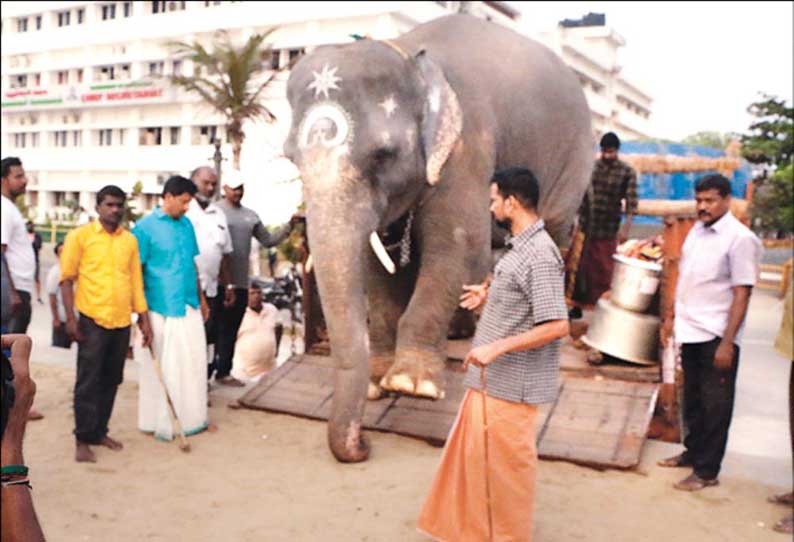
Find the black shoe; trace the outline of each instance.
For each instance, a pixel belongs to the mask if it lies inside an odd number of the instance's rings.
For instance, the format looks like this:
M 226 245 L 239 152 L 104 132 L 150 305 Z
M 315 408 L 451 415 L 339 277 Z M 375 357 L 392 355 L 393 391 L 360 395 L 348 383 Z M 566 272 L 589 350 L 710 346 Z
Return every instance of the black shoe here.
M 573 307 L 569 310 L 568 315 L 569 319 L 572 320 L 581 319 L 583 316 L 582 311 L 580 307 Z

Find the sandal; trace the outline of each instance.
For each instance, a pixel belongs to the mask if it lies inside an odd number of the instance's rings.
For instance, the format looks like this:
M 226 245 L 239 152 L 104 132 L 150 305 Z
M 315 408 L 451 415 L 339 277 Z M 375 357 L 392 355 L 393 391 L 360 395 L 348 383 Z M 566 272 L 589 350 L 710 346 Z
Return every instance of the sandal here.
M 787 534 L 790 534 L 794 533 L 794 515 L 790 515 L 785 517 L 773 525 L 773 529 L 774 531 Z
M 684 453 L 682 453 L 675 456 L 658 461 L 656 464 L 662 467 L 672 468 L 687 467 L 692 467 L 692 462 L 688 459 Z
M 794 492 L 790 492 L 782 494 L 775 495 L 768 497 L 767 501 L 774 504 L 779 504 L 787 506 L 791 506 L 794 505 Z
M 679 490 L 692 492 L 700 490 L 706 487 L 715 486 L 719 485 L 719 481 L 717 478 L 709 479 L 704 479 L 693 473 L 690 476 L 674 484 L 674 488 Z

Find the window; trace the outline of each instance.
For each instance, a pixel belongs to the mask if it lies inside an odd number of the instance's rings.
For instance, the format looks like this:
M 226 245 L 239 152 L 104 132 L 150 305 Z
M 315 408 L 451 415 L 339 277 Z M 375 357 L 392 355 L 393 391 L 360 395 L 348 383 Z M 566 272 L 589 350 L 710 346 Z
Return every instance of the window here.
M 119 129 L 118 132 L 118 144 L 120 145 L 124 145 L 125 134 L 126 130 L 124 129 Z
M 112 129 L 100 129 L 99 132 L 99 146 L 108 146 L 112 145 Z
M 84 8 L 81 8 L 76 11 L 77 24 L 83 24 L 84 20 L 84 15 L 85 11 Z
M 174 60 L 176 61 L 173 61 L 173 67 L 172 69 L 173 75 L 181 75 L 182 73 L 182 62 L 178 60 Z
M 57 84 L 59 85 L 63 85 L 68 84 L 68 71 L 62 70 L 64 71 L 58 71 L 56 76 L 57 78 Z
M 76 130 L 72 131 L 72 142 L 73 146 L 81 146 L 82 142 L 82 132 L 79 130 Z
M 41 15 L 37 15 L 35 18 L 36 31 L 37 30 L 41 30 L 42 24 L 42 17 Z
M 204 3 L 205 7 L 216 6 L 222 5 L 220 4 L 223 2 L 216 0 L 214 1 L 205 1 Z
M 25 148 L 26 146 L 26 138 L 27 134 L 23 133 L 18 133 L 14 134 L 14 138 L 13 146 L 17 148 Z
M 11 88 L 14 89 L 27 88 L 27 77 L 26 73 L 21 75 L 15 75 L 11 76 L 10 85 Z
M 41 74 L 39 73 L 35 74 L 34 73 L 33 79 L 34 77 L 34 86 L 36 87 L 40 87 L 41 85 Z
M 186 1 L 157 0 L 152 2 L 152 13 L 155 14 L 160 13 L 164 13 L 168 11 L 179 11 L 185 9 Z
M 17 32 L 27 32 L 28 28 L 28 20 L 25 16 L 25 18 L 21 18 L 17 19 Z
M 31 133 L 30 135 L 31 143 L 31 147 L 38 147 L 39 145 L 39 133 Z
M 281 50 L 271 50 L 270 53 L 270 68 L 274 70 L 278 70 L 280 66 L 280 62 Z
M 115 3 L 111 4 L 108 4 L 101 6 L 101 12 L 102 20 L 106 20 L 115 19 L 116 11 L 116 7 Z
M 206 145 L 211 144 L 217 135 L 217 126 L 197 126 L 192 129 L 191 144 L 196 145 Z
M 123 16 L 126 18 L 131 16 L 132 10 L 132 2 L 128 1 L 124 2 L 123 3 Z
M 83 79 L 83 69 L 81 68 L 76 70 L 76 80 L 78 83 L 82 83 Z
M 70 11 L 63 11 L 57 13 L 58 26 L 61 27 L 68 26 L 70 23 Z
M 150 127 L 146 128 L 141 128 L 140 134 L 139 145 L 143 146 L 147 146 L 160 145 L 162 140 L 162 128 L 158 127 Z
M 173 145 L 178 145 L 180 140 L 180 128 L 178 127 L 171 127 L 169 131 L 170 131 L 170 144 Z
M 128 64 L 124 64 L 120 66 L 120 79 L 129 79 L 130 77 L 130 65 Z
M 301 56 L 305 54 L 305 49 L 301 48 L 302 49 L 295 49 L 289 50 L 289 64 L 291 65 Z
M 67 131 L 55 131 L 54 134 L 54 147 L 67 147 Z
M 163 75 L 164 71 L 164 64 L 163 60 L 158 62 L 150 62 L 148 65 L 148 71 L 149 75 Z

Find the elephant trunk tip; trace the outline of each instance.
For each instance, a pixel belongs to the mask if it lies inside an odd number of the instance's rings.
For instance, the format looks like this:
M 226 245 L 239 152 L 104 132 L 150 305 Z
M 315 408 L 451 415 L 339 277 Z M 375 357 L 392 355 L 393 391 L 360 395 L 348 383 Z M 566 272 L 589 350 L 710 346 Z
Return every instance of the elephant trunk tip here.
M 335 435 L 329 432 L 329 445 L 334 456 L 339 462 L 346 463 L 354 463 L 366 461 L 369 456 L 369 444 L 366 436 L 362 434 L 361 427 L 361 423 L 356 421 L 350 421 L 348 425 L 345 429 L 344 435 Z

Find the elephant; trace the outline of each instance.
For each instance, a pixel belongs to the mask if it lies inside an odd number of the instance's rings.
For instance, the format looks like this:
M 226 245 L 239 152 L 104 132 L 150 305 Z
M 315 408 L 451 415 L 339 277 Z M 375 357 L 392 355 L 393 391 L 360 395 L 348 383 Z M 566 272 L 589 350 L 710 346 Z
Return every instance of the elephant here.
M 590 180 L 593 143 L 590 112 L 577 76 L 549 49 L 502 26 L 459 13 L 433 20 L 391 40 L 362 39 L 345 45 L 319 47 L 293 65 L 286 88 L 293 117 L 283 152 L 300 170 L 306 207 L 307 235 L 336 370 L 328 434 L 329 447 L 339 462 L 366 461 L 370 447 L 360 428 L 367 398 L 377 398 L 383 389 L 434 399 L 443 397 L 447 331 L 464 284 L 480 282 L 490 273 L 491 216 L 489 212 L 489 184 L 495 170 L 513 166 L 527 166 L 540 181 L 539 212 L 555 241 L 564 239 Z M 395 264 L 380 237 L 399 223 L 398 247 L 407 260 Z

